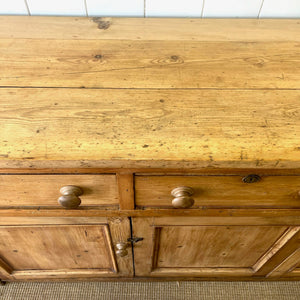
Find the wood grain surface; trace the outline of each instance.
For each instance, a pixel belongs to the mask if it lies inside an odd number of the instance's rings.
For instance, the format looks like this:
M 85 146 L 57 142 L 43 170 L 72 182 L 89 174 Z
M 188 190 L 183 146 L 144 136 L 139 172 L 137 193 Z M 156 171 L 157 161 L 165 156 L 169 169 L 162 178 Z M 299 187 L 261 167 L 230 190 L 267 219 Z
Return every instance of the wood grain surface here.
M 68 276 L 82 276 L 83 274 L 89 276 L 112 276 L 117 271 L 110 243 L 110 238 L 105 229 L 105 225 L 44 225 L 40 226 L 0 226 L 1 238 L 0 255 L 12 268 L 11 276 L 17 279 L 27 275 L 37 276 L 44 275 L 61 277 L 59 275 Z
M 2 130 L 0 138 L 0 167 L 5 168 L 23 167 L 56 168 L 60 165 L 73 168 L 78 166 L 97 167 L 151 167 L 164 168 L 172 165 L 180 168 L 235 167 L 255 167 L 299 168 L 299 84 L 300 80 L 299 23 L 295 20 L 230 20 L 110 18 L 50 17 L 22 17 L 0 16 L 0 123 Z
M 0 81 L 0 86 L 25 87 L 119 88 L 172 88 L 249 89 L 295 89 L 299 88 L 300 75 L 299 42 L 212 42 L 182 41 L 168 41 L 86 40 L 60 40 L 2 39 L 0 45 L 1 68 Z
M 171 191 L 175 188 L 181 186 L 187 186 L 192 188 L 194 193 L 191 197 L 196 201 L 192 208 L 207 207 L 270 207 L 274 208 L 285 207 L 296 207 L 300 208 L 300 197 L 299 192 L 300 180 L 300 176 L 263 176 L 259 182 L 253 183 L 244 183 L 242 180 L 244 176 L 135 176 L 135 202 L 138 207 L 163 207 L 168 208 L 172 207 L 172 201 L 174 197 L 171 196 Z
M 214 226 L 213 223 L 206 226 L 197 218 L 157 218 L 133 218 L 133 234 L 145 237 L 143 241 L 135 246 L 136 276 L 209 276 L 214 277 L 225 276 L 265 276 L 268 268 L 275 269 L 280 262 L 285 259 L 284 254 L 290 255 L 283 250 L 288 247 L 288 239 L 282 244 L 282 236 L 286 237 L 286 232 L 291 230 L 296 231 L 286 226 L 261 226 L 254 222 L 245 227 L 238 223 L 235 225 L 225 225 L 226 220 L 221 221 L 219 226 Z M 264 271 L 257 273 L 256 265 L 258 260 L 265 266 Z M 277 267 L 284 269 L 299 257 L 295 254 L 284 267 Z M 275 251 L 270 256 L 271 249 L 278 247 L 281 242 L 280 249 Z M 281 253 L 281 261 L 276 258 L 277 252 Z M 291 253 L 293 247 L 289 247 Z M 277 260 L 277 264 L 273 263 Z
M 298 20 L 233 20 L 49 17 L 14 17 L 0 16 L 0 216 L 0 279 L 18 280 L 127 278 L 138 276 L 157 278 L 238 278 L 299 279 L 299 255 L 300 198 L 299 194 L 300 146 L 300 40 Z M 191 185 L 195 190 L 196 209 L 169 209 L 170 190 L 181 185 Z M 83 188 L 82 207 L 67 210 L 56 206 L 60 187 L 72 184 Z M 127 244 L 128 255 L 116 257 L 116 243 L 126 243 L 131 237 L 142 237 L 141 242 Z M 256 173 L 262 176 L 261 182 L 247 185 L 241 182 L 242 176 Z
M 69 161 L 68 167 L 72 167 L 72 160 L 77 165 L 85 166 L 90 161 L 105 160 L 108 167 L 112 165 L 114 160 L 123 162 L 122 166 L 131 165 L 130 160 L 142 160 L 149 162 L 143 166 L 155 166 L 155 161 L 160 161 L 156 166 L 163 167 L 169 166 L 163 161 L 175 161 L 179 162 L 192 161 L 201 165 L 222 167 L 223 162 L 226 167 L 240 165 L 258 167 L 265 164 L 274 167 L 299 168 L 299 133 L 300 129 L 299 106 L 300 92 L 295 90 L 260 91 L 189 90 L 127 90 L 43 89 L 9 89 L 0 89 L 1 159 L 3 167 L 15 165 L 20 167 L 23 161 L 29 161 L 29 165 L 39 161 L 49 161 L 49 167 L 52 160 L 64 161 L 62 165 Z M 9 161 L 19 161 L 11 165 Z
M 185 40 L 210 41 L 300 41 L 299 32 L 299 21 L 296 19 L 229 19 L 201 19 L 197 18 L 193 19 L 177 18 L 97 18 L 75 17 L 49 17 L 32 16 L 28 17 L 24 16 L 0 16 L 0 39 L 10 38 L 17 39 L 21 38 L 34 39 L 57 39 L 61 40 L 76 39 L 121 40 Z
M 58 202 L 58 198 L 61 196 L 60 192 L 60 188 L 67 185 L 72 185 L 79 186 L 83 191 L 83 195 L 80 196 L 81 202 L 81 206 L 112 206 L 112 208 L 118 207 L 118 190 L 115 175 L 76 175 L 71 174 L 59 175 L 45 175 L 38 174 L 40 175 L 0 175 L 0 188 L 1 192 L 0 203 L 0 207 L 24 206 L 55 207 L 61 207 Z
M 277 240 L 286 229 L 286 227 L 258 226 L 167 226 L 160 229 L 159 250 L 155 255 L 157 255 L 157 264 L 152 268 L 177 268 L 185 267 L 187 268 L 213 267 L 235 268 L 233 267 L 243 268 L 252 267 L 260 256 Z

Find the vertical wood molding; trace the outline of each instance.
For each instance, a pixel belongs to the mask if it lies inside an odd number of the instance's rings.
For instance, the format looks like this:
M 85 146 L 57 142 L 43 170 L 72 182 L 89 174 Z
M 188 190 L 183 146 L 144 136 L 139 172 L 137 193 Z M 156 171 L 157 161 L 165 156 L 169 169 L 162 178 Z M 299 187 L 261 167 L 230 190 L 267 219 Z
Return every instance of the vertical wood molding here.
M 133 275 L 132 247 L 128 244 L 127 248 L 128 254 L 124 257 L 120 257 L 115 254 L 116 250 L 116 244 L 119 242 L 127 242 L 127 239 L 131 237 L 130 223 L 128 218 L 111 217 L 113 218 L 108 218 L 108 222 L 113 245 L 114 249 L 114 256 L 117 262 L 118 274 L 119 276 L 132 277 Z
M 13 272 L 13 268 L 1 258 L 0 259 L 0 273 L 2 273 L 1 275 L 3 274 L 5 276 L 10 276 Z
M 115 259 L 114 249 L 113 242 L 110 238 L 110 232 L 108 226 L 104 226 L 106 227 L 103 227 L 103 232 L 106 239 L 105 240 L 105 241 L 107 245 L 108 250 L 112 259 L 111 261 L 112 263 L 112 268 L 113 272 L 117 273 L 118 272 L 118 268 L 117 263 Z
M 119 192 L 119 196 L 120 210 L 131 210 L 135 208 L 134 197 L 134 177 L 133 173 L 117 173 L 117 179 Z
M 154 227 L 153 245 L 153 249 L 152 253 L 153 253 L 152 261 L 152 265 L 151 272 L 157 269 L 158 261 L 159 248 L 160 244 L 160 239 L 161 227 Z

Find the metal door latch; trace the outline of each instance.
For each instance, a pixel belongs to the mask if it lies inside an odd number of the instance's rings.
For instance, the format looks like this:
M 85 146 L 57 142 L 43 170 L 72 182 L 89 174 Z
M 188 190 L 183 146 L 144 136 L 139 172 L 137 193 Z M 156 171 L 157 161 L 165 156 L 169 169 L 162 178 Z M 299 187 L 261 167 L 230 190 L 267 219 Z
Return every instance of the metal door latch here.
M 139 237 L 131 237 L 133 238 L 128 238 L 127 241 L 132 243 L 136 243 L 143 240 L 145 238 Z

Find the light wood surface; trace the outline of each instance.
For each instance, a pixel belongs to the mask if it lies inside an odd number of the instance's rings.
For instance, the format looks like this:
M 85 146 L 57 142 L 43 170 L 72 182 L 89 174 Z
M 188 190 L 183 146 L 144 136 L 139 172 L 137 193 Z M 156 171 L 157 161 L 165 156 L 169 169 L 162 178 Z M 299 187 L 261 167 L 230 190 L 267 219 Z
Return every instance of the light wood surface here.
M 179 40 L 214 41 L 300 41 L 299 32 L 299 24 L 297 19 L 265 19 L 214 19 L 152 18 L 96 18 L 74 17 L 43 17 L 35 16 L 31 17 L 5 16 L 0 16 L 0 38 L 5 39 L 10 38 L 17 39 L 21 38 L 34 39 L 77 40 L 75 39 L 121 40 Z
M 194 162 L 184 166 L 190 169 L 198 165 L 209 167 L 232 167 L 242 165 L 257 168 L 266 163 L 277 168 L 299 168 L 299 129 L 300 123 L 298 113 L 299 91 L 231 91 L 209 90 L 194 91 L 178 90 L 174 91 L 150 90 L 92 90 L 42 89 L 1 89 L 0 117 L 1 133 L 1 155 L 2 167 L 20 167 L 27 160 L 27 167 L 43 164 L 54 168 L 69 162 L 68 166 L 89 166 L 99 159 L 106 162 L 106 166 L 110 167 L 116 159 L 116 166 L 135 165 L 131 160 L 145 160 L 144 166 L 167 168 L 170 161 L 176 161 L 175 166 L 180 167 L 186 161 Z M 59 160 L 56 165 L 51 165 L 51 160 Z M 184 135 L 179 134 L 184 129 Z
M 299 22 L 295 20 L 233 20 L 48 17 L 14 17 L 0 16 L 0 221 L 0 278 L 7 280 L 55 280 L 88 279 L 93 280 L 149 278 L 184 279 L 200 278 L 288 280 L 299 279 L 300 181 L 300 132 L 299 103 L 300 97 Z M 79 186 L 83 195 L 65 195 L 62 200 L 83 201 L 77 209 L 63 209 L 57 202 L 62 186 Z M 173 193 L 175 197 L 189 197 L 195 199 L 195 205 L 190 209 L 171 208 L 171 191 L 180 186 L 191 193 Z M 249 174 L 258 174 L 262 179 L 256 183 L 243 183 L 242 178 Z M 120 245 L 125 249 L 119 256 Z
M 134 275 L 133 256 L 132 249 L 130 243 L 126 249 L 128 253 L 125 257 L 120 257 L 115 254 L 117 250 L 116 244 L 122 242 L 126 242 L 131 236 L 130 222 L 129 218 L 123 217 L 109 217 L 108 220 L 109 227 L 112 240 L 113 243 L 114 255 L 117 265 L 119 271 L 117 275 L 127 277 L 131 277 Z
M 56 224 L 54 219 L 50 225 L 20 225 L 0 226 L 0 233 L 1 237 L 0 244 L 0 269 L 4 274 L 12 279 L 41 278 L 68 278 L 84 276 L 88 277 L 109 276 L 132 276 L 132 257 L 130 248 L 128 257 L 120 259 L 115 257 L 114 245 L 119 239 L 121 233 L 125 230 L 124 238 L 126 239 L 130 233 L 128 220 L 125 219 L 120 222 L 116 222 L 111 219 L 108 224 L 71 224 L 67 225 L 60 224 Z M 58 223 L 62 220 L 55 220 Z
M 270 207 L 274 208 L 285 207 L 296 207 L 300 208 L 300 197 L 298 193 L 300 186 L 300 176 L 262 176 L 260 182 L 250 183 L 244 183 L 242 180 L 245 176 L 135 176 L 136 205 L 142 207 L 172 207 L 172 200 L 171 191 L 175 188 L 181 186 L 187 186 L 192 188 L 194 192 L 192 196 L 196 203 L 191 208 L 208 207 L 237 207 L 241 206 L 248 207 Z
M 153 268 L 176 268 L 185 267 L 189 268 L 212 267 L 251 267 L 257 260 L 276 240 L 286 229 L 286 227 L 238 226 L 170 226 L 159 228 L 159 251 L 154 254 L 158 256 L 157 263 Z
M 299 47 L 297 42 L 260 42 L 256 43 L 242 42 L 217 42 L 175 41 L 155 41 L 99 40 L 62 40 L 9 39 L 1 41 L 0 53 L 1 59 L 1 86 L 22 87 L 36 87 L 109 88 L 144 88 L 158 88 L 171 89 L 176 88 L 197 89 L 298 89 L 300 77 Z
M 134 177 L 133 173 L 117 173 L 117 178 L 119 194 L 120 209 L 123 210 L 131 210 L 135 208 L 134 195 Z
M 263 256 L 257 261 L 253 267 L 254 271 L 256 271 L 256 272 L 263 267 L 265 263 L 269 261 L 274 255 L 280 251 L 282 247 L 286 244 L 297 234 L 300 229 L 300 227 L 289 227 L 282 235 L 270 249 L 266 252 L 264 256 Z
M 0 188 L 1 192 L 0 203 L 0 207 L 19 206 L 38 206 L 61 207 L 57 199 L 61 196 L 60 192 L 60 188 L 67 185 L 78 185 L 83 191 L 83 195 L 79 196 L 82 202 L 80 206 L 99 206 L 103 205 L 115 207 L 118 203 L 118 190 L 115 175 L 105 174 L 107 175 L 77 175 L 73 174 L 55 175 L 17 175 L 0 175 Z
M 52 271 L 54 275 L 56 270 L 65 270 L 65 273 L 73 269 L 77 269 L 78 275 L 82 275 L 79 269 L 86 269 L 85 272 L 89 269 L 93 272 L 99 271 L 104 276 L 103 272 L 109 274 L 117 271 L 115 268 L 115 263 L 110 248 L 110 242 L 104 225 L 52 225 L 45 225 L 43 226 L 11 226 L 7 227 L 3 226 L 0 227 L 1 241 L 0 255 L 12 268 L 11 276 L 18 278 L 18 271 L 31 271 L 37 273 L 41 270 L 45 271 L 47 270 Z
M 18 208 L 0 209 L 0 224 L 2 219 L 6 221 L 13 217 L 30 217 L 35 223 L 38 218 L 60 218 L 83 218 L 120 217 L 160 217 L 156 219 L 167 219 L 170 217 L 185 217 L 185 222 L 190 222 L 190 217 L 198 217 L 200 222 L 203 224 L 222 224 L 222 221 L 226 220 L 226 224 L 240 224 L 249 225 L 249 222 L 254 221 L 258 224 L 265 225 L 300 225 L 300 209 L 268 209 L 246 208 L 222 209 L 218 208 L 212 209 L 208 208 L 194 209 L 164 209 L 160 208 L 156 209 L 134 210 L 113 210 L 93 208 L 84 209 L 80 208 L 75 210 L 53 209 L 33 208 L 27 207 L 29 208 Z M 192 226 L 195 222 L 191 218 Z
M 263 264 L 268 265 L 269 259 L 273 259 L 273 257 L 266 258 L 266 253 L 269 253 L 272 248 L 278 245 L 277 240 L 283 236 L 289 227 L 285 226 L 260 226 L 253 223 L 249 226 L 235 225 L 206 226 L 197 224 L 199 220 L 190 218 L 188 223 L 185 218 L 179 218 L 180 225 L 177 218 L 170 218 L 160 222 L 158 218 L 150 218 L 146 219 L 138 218 L 133 218 L 133 233 L 136 235 L 142 235 L 146 238 L 140 244 L 135 247 L 136 272 L 137 276 L 239 276 L 256 276 L 257 269 L 255 265 L 259 259 L 262 261 L 261 257 L 264 257 Z M 282 247 L 287 245 L 283 244 Z
M 284 238 L 275 243 L 273 249 L 275 250 L 273 254 L 265 265 L 259 267 L 261 268 L 255 273 L 258 275 L 264 275 L 267 277 L 277 277 L 288 275 L 299 265 L 299 255 L 298 251 L 300 247 L 300 228 L 298 226 L 289 231 L 282 237 Z

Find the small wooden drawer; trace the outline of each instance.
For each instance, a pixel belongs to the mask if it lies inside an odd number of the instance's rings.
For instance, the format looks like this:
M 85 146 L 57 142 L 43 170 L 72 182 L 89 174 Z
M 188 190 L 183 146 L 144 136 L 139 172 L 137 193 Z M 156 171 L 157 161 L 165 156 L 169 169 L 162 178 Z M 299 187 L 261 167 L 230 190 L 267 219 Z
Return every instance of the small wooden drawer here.
M 138 208 L 149 207 L 155 207 L 168 208 L 173 207 L 172 202 L 174 198 L 171 194 L 172 190 L 178 187 L 190 187 L 192 190 L 192 194 L 185 194 L 188 199 L 191 198 L 195 201 L 191 208 L 208 207 L 223 207 L 228 208 L 232 207 L 285 208 L 300 208 L 300 176 L 263 176 L 251 183 L 244 182 L 246 176 L 226 176 L 176 176 L 135 176 L 135 203 Z
M 0 174 L 0 189 L 1 193 L 0 200 L 0 207 L 28 206 L 32 207 L 36 206 L 41 207 L 62 207 L 58 202 L 58 198 L 62 196 L 60 189 L 65 186 L 71 185 L 81 188 L 82 194 L 78 196 L 81 201 L 80 207 L 91 206 L 110 206 L 114 208 L 119 204 L 118 199 L 118 192 L 116 180 L 116 176 L 109 174 L 80 174 L 82 175 L 64 174 L 59 175 L 53 174 L 42 174 L 26 175 L 22 174 L 14 175 L 6 175 Z

